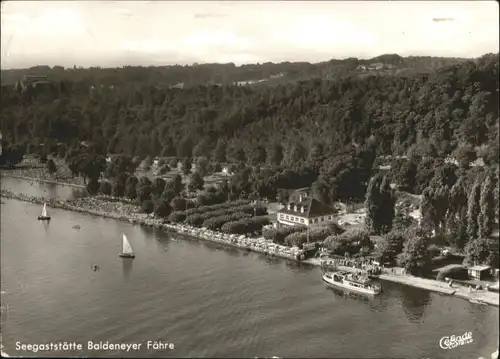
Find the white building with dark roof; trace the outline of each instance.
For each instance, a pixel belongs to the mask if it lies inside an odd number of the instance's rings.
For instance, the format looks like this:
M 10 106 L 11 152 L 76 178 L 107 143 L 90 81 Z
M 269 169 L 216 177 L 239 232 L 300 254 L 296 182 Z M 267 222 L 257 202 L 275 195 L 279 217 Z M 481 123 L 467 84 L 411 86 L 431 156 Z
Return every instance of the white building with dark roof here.
M 336 210 L 314 198 L 308 196 L 309 189 L 300 189 L 291 194 L 288 204 L 283 208 L 277 212 L 277 219 L 278 225 L 293 226 L 303 226 L 310 227 L 316 225 L 323 225 L 334 220 Z

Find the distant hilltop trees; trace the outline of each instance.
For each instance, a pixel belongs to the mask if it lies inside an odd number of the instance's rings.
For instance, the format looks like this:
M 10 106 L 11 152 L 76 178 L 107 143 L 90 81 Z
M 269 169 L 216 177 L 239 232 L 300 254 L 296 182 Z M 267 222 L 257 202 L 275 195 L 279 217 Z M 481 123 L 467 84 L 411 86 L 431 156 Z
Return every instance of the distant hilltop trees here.
M 386 54 L 370 59 L 349 58 L 345 59 L 333 59 L 328 61 L 316 63 L 302 62 L 292 62 L 252 64 L 236 66 L 232 63 L 224 64 L 198 64 L 191 66 L 172 65 L 168 66 L 126 66 L 115 68 L 92 67 L 87 69 L 79 67 L 65 68 L 61 66 L 38 66 L 27 69 L 2 70 L 2 85 L 13 85 L 21 79 L 28 75 L 47 76 L 52 82 L 83 80 L 90 85 L 118 86 L 128 83 L 146 83 L 158 85 L 163 84 L 166 88 L 182 83 L 183 88 L 192 86 L 213 84 L 226 85 L 251 81 L 256 85 L 282 83 L 288 81 L 297 81 L 315 78 L 336 78 L 354 74 L 361 69 L 377 69 L 381 64 L 386 68 L 396 69 L 400 72 L 427 72 L 469 61 L 469 59 L 419 56 L 402 57 L 396 54 Z
M 23 80 L 18 80 L 15 85 L 15 89 L 20 92 L 28 91 L 32 89 L 36 91 L 41 91 L 51 90 L 55 89 L 54 84 L 49 80 L 47 76 L 41 75 L 26 75 Z

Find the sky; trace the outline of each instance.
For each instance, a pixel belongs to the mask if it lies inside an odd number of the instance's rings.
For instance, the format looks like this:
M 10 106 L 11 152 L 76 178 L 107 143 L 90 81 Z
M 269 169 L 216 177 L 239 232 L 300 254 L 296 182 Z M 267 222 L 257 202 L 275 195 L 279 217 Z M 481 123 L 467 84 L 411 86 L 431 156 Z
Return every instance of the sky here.
M 369 58 L 384 54 L 459 57 L 475 57 L 499 51 L 499 4 L 495 1 L 302 1 L 136 1 L 16 1 L 1 2 L 1 67 L 5 69 L 43 65 L 112 67 L 126 65 L 158 65 L 204 63 L 254 63 L 292 61 L 318 62 L 349 57 Z

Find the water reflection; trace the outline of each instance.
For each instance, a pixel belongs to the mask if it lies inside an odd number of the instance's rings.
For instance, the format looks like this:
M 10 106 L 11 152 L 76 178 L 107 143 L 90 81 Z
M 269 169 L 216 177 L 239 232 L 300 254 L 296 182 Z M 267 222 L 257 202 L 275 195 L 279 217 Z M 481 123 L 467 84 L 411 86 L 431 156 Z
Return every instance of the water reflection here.
M 307 264 L 301 262 L 284 259 L 287 267 L 295 272 L 306 272 L 317 271 L 317 267 Z
M 50 183 L 40 182 L 5 176 L 1 176 L 1 188 L 9 190 L 15 193 L 23 193 L 29 196 L 47 197 L 53 197 L 65 200 L 87 196 L 88 194 L 85 188 L 66 186 Z
M 263 260 L 267 265 L 272 266 L 276 266 L 281 264 L 283 260 L 277 257 L 271 256 L 267 256 L 263 258 Z
M 241 256 L 241 251 L 239 249 L 231 247 L 223 246 L 222 245 L 222 249 L 229 255 L 235 257 L 237 257 Z
M 129 259 L 122 259 L 122 271 L 125 279 L 128 280 L 130 277 L 133 265 L 133 260 Z
M 402 304 L 405 314 L 407 318 L 410 322 L 418 322 L 421 320 L 425 313 L 426 308 L 430 305 L 432 301 L 431 292 L 422 289 L 411 287 L 407 287 L 402 293 Z
M 326 285 L 326 290 L 332 292 L 335 296 L 340 297 L 346 300 L 358 300 L 368 302 L 372 301 L 376 301 L 380 302 L 380 298 L 378 297 L 368 295 L 364 295 L 360 293 L 354 292 L 347 290 L 343 290 L 330 285 Z
M 152 236 L 156 237 L 159 236 L 161 231 L 156 228 L 152 227 L 143 226 L 139 226 L 140 231 L 143 233 L 146 238 Z
M 158 246 L 156 247 L 165 252 L 167 252 L 169 248 L 169 242 L 170 242 L 168 238 L 161 236 L 155 236 L 156 241 L 157 245 Z

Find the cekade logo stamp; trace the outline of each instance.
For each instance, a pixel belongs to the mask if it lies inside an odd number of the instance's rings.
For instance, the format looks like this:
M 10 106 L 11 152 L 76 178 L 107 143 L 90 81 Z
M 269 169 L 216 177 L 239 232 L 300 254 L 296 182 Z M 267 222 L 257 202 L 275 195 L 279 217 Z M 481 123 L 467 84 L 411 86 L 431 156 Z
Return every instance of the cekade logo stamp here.
M 472 332 L 467 332 L 462 335 L 457 336 L 455 335 L 442 337 L 440 341 L 439 342 L 439 346 L 443 349 L 448 350 L 446 349 L 451 349 L 468 344 L 473 343 Z

